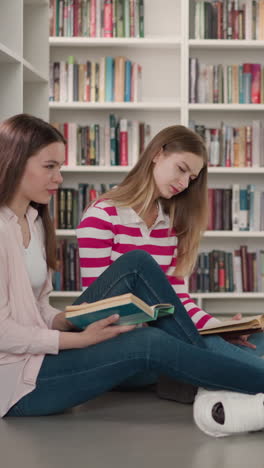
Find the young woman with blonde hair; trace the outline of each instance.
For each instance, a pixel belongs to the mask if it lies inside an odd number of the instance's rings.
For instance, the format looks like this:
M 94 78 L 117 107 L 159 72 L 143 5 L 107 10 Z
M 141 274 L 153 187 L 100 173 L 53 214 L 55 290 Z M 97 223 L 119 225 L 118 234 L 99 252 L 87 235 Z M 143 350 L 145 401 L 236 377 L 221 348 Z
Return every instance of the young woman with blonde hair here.
M 207 201 L 207 153 L 205 145 L 201 138 L 191 130 L 181 125 L 175 125 L 161 130 L 151 141 L 140 157 L 138 162 L 121 183 L 88 206 L 77 229 L 80 258 L 82 282 L 83 287 L 90 287 L 94 282 L 108 267 L 125 253 L 140 249 L 149 253 L 160 266 L 188 314 L 198 329 L 202 328 L 216 319 L 199 308 L 187 293 L 184 277 L 191 273 L 196 260 L 200 239 L 207 225 L 208 216 Z M 259 356 L 264 355 L 264 341 L 262 335 L 249 338 L 243 336 L 232 342 L 238 346 L 233 348 L 238 354 L 242 352 L 241 347 L 247 348 L 249 361 L 251 358 L 249 353 Z M 207 347 L 226 356 L 230 355 L 230 344 L 218 337 L 209 337 L 204 340 Z M 171 382 L 172 390 L 165 389 L 168 395 L 174 393 L 173 398 L 179 401 L 186 400 L 185 391 L 189 400 L 195 393 L 191 386 L 179 387 Z M 146 378 L 145 374 L 133 380 L 133 384 L 138 386 L 157 381 L 157 375 Z
M 262 359 L 249 355 L 229 344 L 230 356 L 212 351 L 197 331 L 162 270 L 148 253 L 138 250 L 121 255 L 74 303 L 90 302 L 128 292 L 133 293 L 150 305 L 159 302 L 171 302 L 175 308 L 175 316 L 160 318 L 152 326 L 136 329 L 132 326 L 117 326 L 118 314 L 96 322 L 82 330 L 73 329 L 65 317 L 65 313 L 50 306 L 48 299 L 51 288 L 51 271 L 54 266 L 55 237 L 47 207 L 51 197 L 62 182 L 60 170 L 64 162 L 65 142 L 59 132 L 42 120 L 24 113 L 10 118 L 0 124 L 0 382 L 0 416 L 32 416 L 54 414 L 87 401 L 115 387 L 137 379 L 138 375 L 150 376 L 161 373 L 211 390 L 201 390 L 199 396 L 194 405 L 195 420 L 201 429 L 214 436 L 263 429 L 264 425 L 263 393 L 264 389 L 264 363 Z M 222 407 L 220 422 L 218 412 L 220 403 Z M 214 411 L 210 414 L 210 404 Z
M 207 225 L 207 152 L 204 144 L 198 135 L 183 126 L 177 125 L 162 129 L 151 141 L 137 163 L 120 185 L 106 193 L 87 208 L 77 229 L 83 287 L 87 287 L 114 261 L 123 253 L 139 248 L 151 254 L 161 267 L 198 328 L 202 328 L 212 317 L 198 309 L 187 294 L 183 277 L 189 274 L 195 264 L 200 238 Z

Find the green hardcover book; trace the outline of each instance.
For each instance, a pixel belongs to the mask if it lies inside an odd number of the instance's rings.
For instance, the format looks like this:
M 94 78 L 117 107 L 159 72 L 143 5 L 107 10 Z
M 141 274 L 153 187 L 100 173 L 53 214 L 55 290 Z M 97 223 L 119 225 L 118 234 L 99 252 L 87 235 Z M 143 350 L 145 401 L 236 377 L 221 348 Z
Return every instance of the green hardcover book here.
M 116 165 L 116 119 L 114 114 L 110 114 L 109 117 L 110 137 L 110 159 L 111 165 Z
M 129 4 L 129 0 L 123 0 L 124 21 L 124 37 L 130 37 L 130 19 Z
M 124 9 L 123 0 L 116 0 L 116 21 L 117 37 L 124 37 Z
M 144 0 L 139 0 L 139 35 L 142 39 L 144 36 Z
M 119 296 L 112 297 L 91 303 L 70 306 L 66 307 L 66 318 L 79 328 L 83 329 L 90 324 L 98 320 L 104 319 L 113 314 L 119 314 L 120 318 L 116 325 L 130 325 L 139 324 L 155 320 L 160 317 L 174 313 L 174 306 L 170 304 L 158 304 L 150 306 L 140 299 L 131 293 L 127 293 Z

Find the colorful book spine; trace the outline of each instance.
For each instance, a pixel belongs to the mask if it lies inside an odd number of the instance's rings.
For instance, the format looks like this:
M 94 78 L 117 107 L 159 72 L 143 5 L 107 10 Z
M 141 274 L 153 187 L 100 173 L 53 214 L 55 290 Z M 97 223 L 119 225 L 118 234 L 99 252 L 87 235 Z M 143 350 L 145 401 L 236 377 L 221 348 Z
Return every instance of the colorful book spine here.
M 104 37 L 113 37 L 113 26 L 112 9 L 113 5 L 112 4 L 112 0 L 104 0 Z
M 120 165 L 125 166 L 129 165 L 128 164 L 128 126 L 127 119 L 121 119 L 120 122 Z
M 105 90 L 105 101 L 108 102 L 112 102 L 113 100 L 113 90 L 114 80 L 113 82 L 114 74 L 113 75 L 114 67 L 114 61 L 113 57 L 109 56 L 107 56 L 105 60 L 105 85 L 106 83 Z

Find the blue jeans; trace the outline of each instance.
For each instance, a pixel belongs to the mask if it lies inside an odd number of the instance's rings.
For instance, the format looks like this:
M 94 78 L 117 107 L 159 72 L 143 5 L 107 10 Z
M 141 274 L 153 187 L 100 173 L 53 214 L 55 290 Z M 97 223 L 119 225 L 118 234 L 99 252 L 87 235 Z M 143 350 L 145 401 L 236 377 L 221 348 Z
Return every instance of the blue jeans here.
M 89 302 L 129 292 L 133 293 L 151 305 L 162 302 L 170 302 L 176 307 L 174 316 L 161 318 L 148 327 L 137 329 L 102 343 L 82 349 L 63 350 L 57 355 L 46 355 L 38 376 L 35 389 L 12 407 L 8 414 L 12 416 L 29 416 L 54 414 L 83 403 L 127 381 L 138 382 L 144 374 L 145 382 L 152 381 L 154 375 L 165 374 L 176 379 L 212 389 L 226 389 L 246 393 L 264 392 L 264 360 L 232 345 L 217 337 L 204 338 L 200 336 L 163 272 L 150 255 L 143 251 L 134 251 L 123 255 L 108 268 L 88 289 L 84 291 L 75 303 Z

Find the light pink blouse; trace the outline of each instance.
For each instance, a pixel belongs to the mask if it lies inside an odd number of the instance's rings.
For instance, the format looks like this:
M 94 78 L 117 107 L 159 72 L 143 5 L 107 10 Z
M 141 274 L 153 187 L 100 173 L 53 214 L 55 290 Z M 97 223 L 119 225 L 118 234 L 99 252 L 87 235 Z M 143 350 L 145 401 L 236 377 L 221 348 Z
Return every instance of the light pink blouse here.
M 22 236 L 17 216 L 7 207 L 2 207 L 0 211 L 0 383 L 0 416 L 4 416 L 12 406 L 24 396 L 33 390 L 36 385 L 36 380 L 45 354 L 57 354 L 59 350 L 59 331 L 51 329 L 54 317 L 59 311 L 49 305 L 48 295 L 51 290 L 51 272 L 48 273 L 46 281 L 37 300 L 34 295 L 26 268 L 24 257 Z M 41 243 L 43 253 L 45 257 L 43 225 L 35 208 L 29 207 L 27 217 L 31 231 Z

